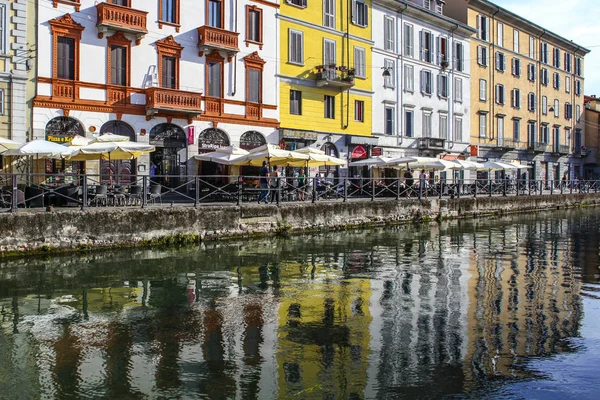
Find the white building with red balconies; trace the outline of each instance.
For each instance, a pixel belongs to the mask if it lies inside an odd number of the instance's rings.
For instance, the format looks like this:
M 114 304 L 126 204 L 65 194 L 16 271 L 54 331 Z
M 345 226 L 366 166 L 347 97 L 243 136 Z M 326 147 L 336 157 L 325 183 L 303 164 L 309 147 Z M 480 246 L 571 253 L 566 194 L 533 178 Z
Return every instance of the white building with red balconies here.
M 137 160 L 92 162 L 47 161 L 45 165 L 46 172 L 67 171 L 108 172 L 147 175 L 153 162 L 155 175 L 215 174 L 219 167 L 214 164 L 196 162 L 193 155 L 229 145 L 251 148 L 268 142 L 277 143 L 279 122 L 277 70 L 278 50 L 278 21 L 275 17 L 279 5 L 270 0 L 225 1 L 221 0 L 115 0 L 102 2 L 90 0 L 39 0 L 38 5 L 38 77 L 33 116 L 33 137 L 68 143 L 76 134 L 91 137 L 107 132 L 128 136 L 130 140 L 155 145 L 156 151 Z

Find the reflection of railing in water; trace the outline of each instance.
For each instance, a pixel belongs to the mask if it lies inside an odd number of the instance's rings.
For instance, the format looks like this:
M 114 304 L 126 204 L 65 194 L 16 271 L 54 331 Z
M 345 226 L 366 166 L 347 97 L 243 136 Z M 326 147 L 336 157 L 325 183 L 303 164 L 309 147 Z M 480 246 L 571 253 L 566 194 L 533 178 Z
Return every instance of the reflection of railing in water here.
M 0 209 L 16 211 L 22 207 L 42 207 L 52 205 L 48 196 L 54 194 L 59 187 L 78 186 L 77 194 L 69 195 L 69 205 L 78 205 L 85 209 L 92 204 L 99 205 L 94 192 L 96 186 L 107 186 L 107 198 L 101 205 L 136 205 L 145 207 L 151 204 L 176 204 L 197 206 L 204 203 L 229 203 L 240 204 L 256 202 L 262 192 L 266 192 L 274 203 L 301 201 L 335 201 L 393 199 L 400 201 L 406 198 L 444 198 L 547 195 L 588 193 L 597 193 L 600 188 L 600 180 L 565 180 L 495 179 L 427 180 L 423 182 L 413 178 L 412 183 L 403 178 L 339 178 L 307 177 L 302 180 L 295 177 L 268 178 L 268 187 L 261 188 L 260 177 L 237 175 L 137 175 L 104 173 L 100 175 L 86 174 L 0 174 L 2 197 Z M 125 201 L 114 202 L 116 189 L 123 191 L 119 198 L 125 197 Z

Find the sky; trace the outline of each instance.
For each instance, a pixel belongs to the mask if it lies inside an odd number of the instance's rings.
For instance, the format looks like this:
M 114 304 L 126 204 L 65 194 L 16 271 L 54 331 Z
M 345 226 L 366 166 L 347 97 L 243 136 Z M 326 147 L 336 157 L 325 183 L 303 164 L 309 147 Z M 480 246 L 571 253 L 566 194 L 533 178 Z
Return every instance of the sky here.
M 584 95 L 600 95 L 600 73 L 594 72 L 600 69 L 600 1 L 595 0 L 492 0 L 492 2 L 553 32 L 592 51 L 585 57 L 584 68 Z

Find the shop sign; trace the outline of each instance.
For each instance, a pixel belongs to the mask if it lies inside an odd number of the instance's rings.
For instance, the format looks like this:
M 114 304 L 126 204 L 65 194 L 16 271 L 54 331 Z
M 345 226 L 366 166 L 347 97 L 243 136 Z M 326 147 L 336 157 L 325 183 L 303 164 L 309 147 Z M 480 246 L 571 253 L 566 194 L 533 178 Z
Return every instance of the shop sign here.
M 317 132 L 313 131 L 296 130 L 286 129 L 282 129 L 282 137 L 286 139 L 298 139 L 311 140 L 315 141 L 319 138 Z
M 470 155 L 476 157 L 478 156 L 478 146 L 474 145 L 471 145 L 470 148 Z
M 367 151 L 365 147 L 361 145 L 356 145 L 353 149 L 351 153 L 351 159 L 363 159 L 368 158 L 368 156 Z
M 382 156 L 383 154 L 383 149 L 380 147 L 373 147 L 371 151 L 371 156 L 373 157 Z
M 188 145 L 193 145 L 194 143 L 195 132 L 195 128 L 193 126 L 189 126 L 187 129 L 188 137 Z
M 158 147 L 186 148 L 187 139 L 186 135 L 182 128 L 173 124 L 159 124 L 152 129 L 150 133 L 149 144 Z
M 199 136 L 198 147 L 198 151 L 202 153 L 210 152 L 230 145 L 228 137 L 226 133 L 218 129 L 210 128 L 203 131 Z

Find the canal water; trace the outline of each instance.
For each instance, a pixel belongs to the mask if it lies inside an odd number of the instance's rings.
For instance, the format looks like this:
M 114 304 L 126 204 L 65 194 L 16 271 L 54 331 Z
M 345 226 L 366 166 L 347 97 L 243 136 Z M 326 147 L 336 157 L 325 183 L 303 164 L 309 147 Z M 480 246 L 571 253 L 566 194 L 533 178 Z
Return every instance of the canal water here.
M 453 398 L 596 399 L 600 390 L 600 280 L 599 261 L 600 215 L 594 210 L 520 215 L 509 218 L 322 234 L 314 236 L 204 244 L 197 248 L 125 251 L 3 261 L 0 270 L 0 399 L 422 399 Z

